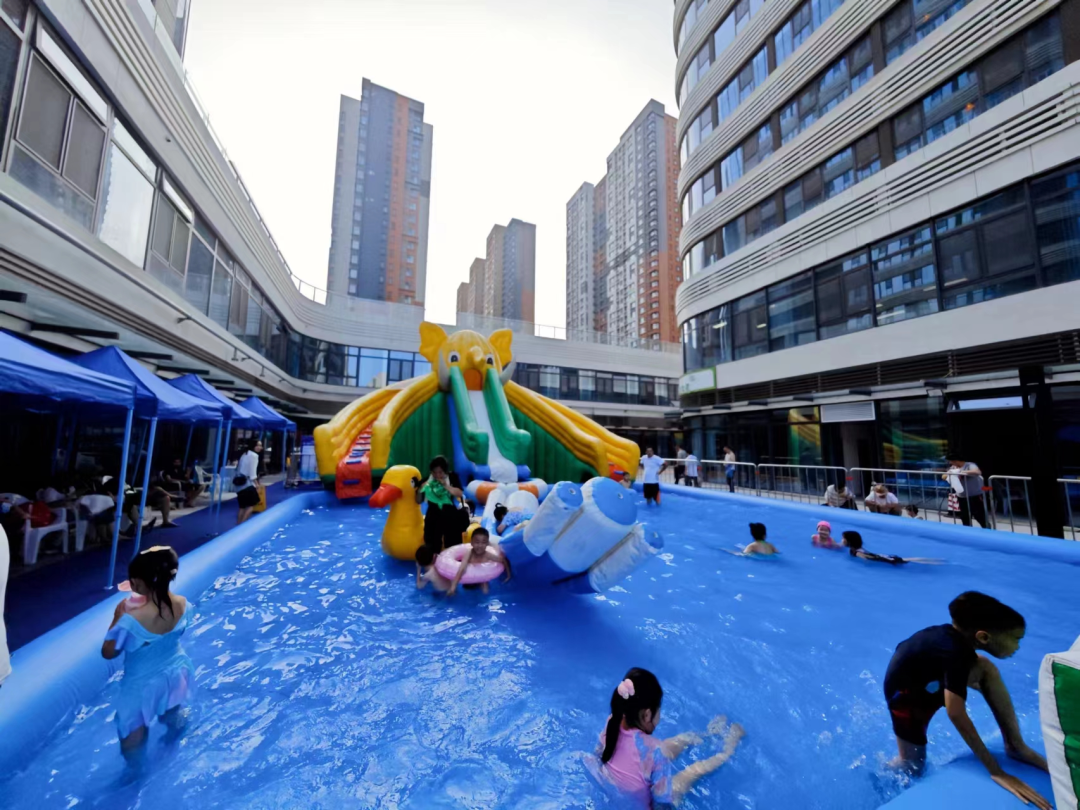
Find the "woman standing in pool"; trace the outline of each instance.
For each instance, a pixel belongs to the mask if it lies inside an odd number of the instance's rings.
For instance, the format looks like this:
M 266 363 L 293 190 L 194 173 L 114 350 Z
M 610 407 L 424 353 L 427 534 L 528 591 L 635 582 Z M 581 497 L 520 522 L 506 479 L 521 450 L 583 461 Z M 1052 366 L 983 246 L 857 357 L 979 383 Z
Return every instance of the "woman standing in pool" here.
M 184 596 L 171 594 L 170 585 L 178 571 L 178 556 L 170 546 L 155 546 L 140 553 L 129 564 L 129 579 L 134 596 L 119 603 L 101 650 L 104 659 L 114 659 L 126 653 L 123 679 L 116 714 L 121 753 L 130 760 L 146 742 L 148 725 L 156 718 L 175 731 L 182 730 L 185 720 L 180 710 L 193 685 L 195 676 L 194 666 L 180 644 L 180 638 L 188 626 L 188 603 Z
M 632 668 L 613 692 L 611 699 L 611 714 L 601 735 L 597 753 L 600 759 L 599 775 L 619 790 L 633 804 L 627 805 L 644 810 L 678 805 L 697 781 L 722 766 L 733 754 L 744 733 L 738 724 L 727 727 L 722 718 L 710 725 L 710 733 L 724 735 L 724 746 L 721 752 L 707 759 L 697 761 L 678 773 L 673 773 L 672 761 L 687 747 L 702 742 L 699 736 L 688 732 L 664 741 L 652 736 L 659 721 L 663 691 L 655 675 L 644 669 Z

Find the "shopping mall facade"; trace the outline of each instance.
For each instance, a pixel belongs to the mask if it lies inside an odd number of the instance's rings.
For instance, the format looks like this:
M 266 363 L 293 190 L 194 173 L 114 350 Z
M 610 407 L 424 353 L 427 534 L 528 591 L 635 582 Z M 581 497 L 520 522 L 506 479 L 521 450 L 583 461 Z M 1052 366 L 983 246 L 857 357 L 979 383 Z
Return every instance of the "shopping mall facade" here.
M 358 396 L 429 370 L 417 351 L 422 308 L 332 294 L 301 282 L 288 266 L 198 102 L 182 65 L 185 19 L 146 0 L 2 0 L 0 20 L 0 328 L 54 351 L 71 355 L 116 344 L 166 378 L 194 372 L 223 391 L 263 397 L 309 430 Z M 635 439 L 666 444 L 673 440 L 678 379 L 681 367 L 678 345 L 612 345 L 603 334 L 554 330 L 516 322 L 468 323 L 486 329 L 513 328 L 518 382 L 565 402 Z
M 934 468 L 943 462 L 947 445 L 993 474 L 1080 474 L 1080 2 L 1070 0 L 676 0 L 674 25 L 682 166 L 678 192 L 684 219 L 680 248 L 684 279 L 676 303 L 683 344 L 682 417 L 693 448 L 702 458 L 716 458 L 726 444 L 744 461 L 845 467 Z

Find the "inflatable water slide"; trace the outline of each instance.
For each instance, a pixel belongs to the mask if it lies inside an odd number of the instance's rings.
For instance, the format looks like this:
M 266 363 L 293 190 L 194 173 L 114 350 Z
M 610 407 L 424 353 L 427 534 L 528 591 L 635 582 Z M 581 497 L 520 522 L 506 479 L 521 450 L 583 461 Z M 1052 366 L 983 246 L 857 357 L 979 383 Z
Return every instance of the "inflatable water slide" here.
M 387 470 L 395 465 L 412 465 L 425 472 L 432 457 L 445 455 L 465 486 L 474 481 L 496 485 L 528 485 L 532 480 L 581 482 L 593 477 L 608 477 L 621 470 L 633 477 L 639 465 L 639 447 L 563 405 L 511 382 L 514 366 L 511 347 L 512 332 L 500 329 L 487 338 L 466 329 L 448 336 L 440 326 L 426 322 L 420 325 L 420 353 L 432 364 L 432 373 L 379 390 L 355 401 L 315 431 L 315 445 L 320 477 L 342 499 L 370 496 Z
M 663 540 L 637 523 L 634 494 L 611 479 L 634 478 L 639 465 L 640 448 L 573 410 L 513 383 L 512 331 L 499 330 L 486 337 L 465 329 L 449 335 L 439 326 L 426 322 L 420 325 L 420 353 L 433 365 L 431 373 L 379 390 L 355 401 L 314 432 L 316 453 L 321 480 L 343 500 L 363 498 L 379 491 L 378 503 L 391 505 L 382 549 L 390 556 L 410 561 L 422 542 L 420 508 L 409 498 L 401 497 L 413 475 L 425 471 L 434 456 L 446 456 L 496 539 L 502 541 L 490 516 L 497 501 L 511 504 L 514 494 L 525 498 L 525 521 L 505 538 L 504 550 L 524 582 L 563 585 L 576 592 L 603 591 L 661 549 Z

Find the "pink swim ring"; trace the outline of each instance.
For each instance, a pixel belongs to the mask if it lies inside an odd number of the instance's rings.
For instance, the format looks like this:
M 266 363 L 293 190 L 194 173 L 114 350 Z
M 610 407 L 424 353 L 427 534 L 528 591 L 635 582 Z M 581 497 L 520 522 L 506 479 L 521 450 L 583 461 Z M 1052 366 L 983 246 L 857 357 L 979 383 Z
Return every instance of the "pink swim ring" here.
M 438 573 L 445 578 L 452 581 L 456 576 L 463 560 L 472 546 L 462 544 L 453 546 L 440 553 L 435 561 L 435 567 Z M 492 561 L 486 561 L 479 563 L 471 563 L 459 582 L 467 585 L 487 583 L 497 578 L 504 573 L 504 566 L 500 563 Z

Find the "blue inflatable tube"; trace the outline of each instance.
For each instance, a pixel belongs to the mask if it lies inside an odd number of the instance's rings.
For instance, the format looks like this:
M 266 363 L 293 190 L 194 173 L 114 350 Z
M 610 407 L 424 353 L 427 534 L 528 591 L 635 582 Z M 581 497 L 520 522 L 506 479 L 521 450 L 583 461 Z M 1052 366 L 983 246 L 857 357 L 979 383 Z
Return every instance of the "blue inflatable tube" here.
M 0 691 L 0 772 L 11 773 L 23 768 L 30 757 L 52 732 L 81 705 L 93 701 L 113 674 L 120 669 L 122 658 L 107 661 L 100 656 L 100 649 L 118 600 L 115 592 L 100 603 L 16 651 L 12 657 L 12 673 Z M 332 493 L 320 491 L 298 495 L 268 510 L 182 557 L 174 590 L 195 600 L 221 576 L 231 573 L 251 551 L 271 538 L 275 530 L 298 517 L 304 510 L 333 501 Z

